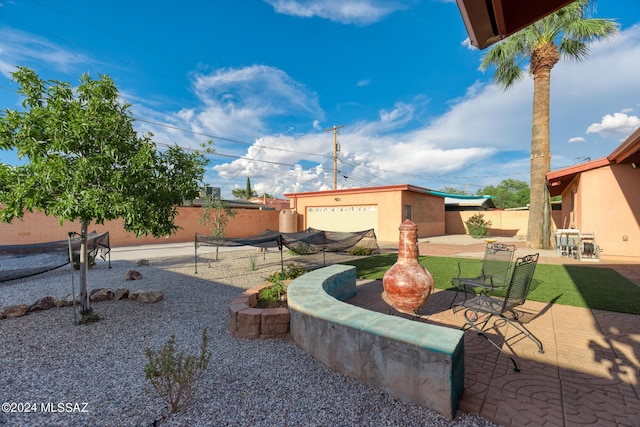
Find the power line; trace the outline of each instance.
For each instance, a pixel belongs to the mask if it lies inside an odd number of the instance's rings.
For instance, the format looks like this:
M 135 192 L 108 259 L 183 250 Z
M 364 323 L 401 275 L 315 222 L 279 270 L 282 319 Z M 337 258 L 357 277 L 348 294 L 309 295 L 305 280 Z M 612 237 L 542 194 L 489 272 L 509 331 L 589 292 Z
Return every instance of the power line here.
M 394 183 L 364 169 L 364 168 L 373 170 L 378 172 L 382 172 L 421 179 L 441 180 L 448 180 L 453 183 L 456 180 L 469 180 L 481 178 L 488 178 L 503 177 L 519 175 L 528 175 L 528 172 L 519 172 L 507 174 L 493 174 L 466 176 L 438 176 L 413 174 L 405 172 L 400 172 L 370 165 L 356 165 L 337 155 L 338 150 L 337 139 L 334 143 L 335 152 L 333 174 L 334 172 L 334 189 L 337 184 L 337 159 L 351 166 L 360 168 L 361 171 L 383 182 Z M 274 147 L 239 140 L 196 131 L 154 121 L 137 118 L 134 118 L 136 121 L 162 127 L 202 136 L 216 140 L 225 141 L 247 146 L 255 146 L 261 149 L 265 149 L 326 158 L 330 158 L 330 156 L 325 154 L 312 153 L 297 150 Z M 295 167 L 295 164 L 265 160 L 240 156 L 215 151 L 207 154 L 216 156 L 246 160 L 250 162 L 257 162 L 291 167 Z M 181 148 L 196 151 L 203 152 L 205 151 L 175 144 Z M 16 92 L 9 88 L 0 85 L 0 89 Z M 156 145 L 169 147 L 170 145 L 156 142 Z M 329 131 L 342 127 L 342 125 L 326 130 Z M 462 184 L 458 182 L 452 185 L 468 185 L 466 182 Z M 370 182 L 364 179 L 358 179 L 366 184 Z M 353 175 L 345 178 L 356 179 Z M 482 186 L 473 185 L 479 188 Z
M 137 118 L 134 120 L 141 122 L 172 129 L 207 137 L 216 140 L 224 141 L 249 146 L 255 146 L 261 148 L 278 151 L 295 153 L 296 154 L 301 154 L 320 157 L 329 158 L 329 155 L 315 153 L 305 152 L 297 150 L 274 147 L 258 144 L 260 143 L 251 143 L 226 137 L 222 137 L 215 135 L 182 128 L 167 124 Z

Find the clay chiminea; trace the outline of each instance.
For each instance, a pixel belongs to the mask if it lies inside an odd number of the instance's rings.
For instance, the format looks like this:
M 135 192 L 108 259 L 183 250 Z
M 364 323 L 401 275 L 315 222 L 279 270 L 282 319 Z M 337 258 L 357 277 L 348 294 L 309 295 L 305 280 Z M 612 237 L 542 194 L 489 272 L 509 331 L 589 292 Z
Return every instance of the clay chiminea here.
M 383 299 L 400 312 L 415 314 L 420 307 L 424 304 L 434 288 L 434 282 L 430 273 L 418 261 L 417 230 L 417 224 L 407 219 L 399 226 L 400 234 L 397 262 L 386 272 L 383 278 Z

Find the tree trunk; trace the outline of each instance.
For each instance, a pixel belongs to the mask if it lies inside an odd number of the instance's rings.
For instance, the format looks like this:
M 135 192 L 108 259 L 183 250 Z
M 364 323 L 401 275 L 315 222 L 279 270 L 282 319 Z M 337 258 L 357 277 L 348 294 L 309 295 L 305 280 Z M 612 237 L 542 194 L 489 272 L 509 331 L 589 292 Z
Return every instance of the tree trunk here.
M 82 221 L 80 235 L 81 239 L 80 250 L 80 313 L 82 317 L 81 321 L 85 321 L 92 315 L 93 311 L 90 304 L 88 289 L 88 265 L 87 240 L 89 221 Z
M 546 181 L 546 175 L 550 170 L 550 141 L 549 130 L 550 108 L 550 75 L 551 69 L 558 59 L 557 52 L 554 47 L 547 46 L 536 54 L 532 54 L 532 73 L 534 77 L 534 88 L 532 122 L 532 134 L 530 172 L 530 199 L 527 241 L 528 248 L 549 249 L 553 247 L 553 242 L 551 238 L 552 222 L 549 192 Z

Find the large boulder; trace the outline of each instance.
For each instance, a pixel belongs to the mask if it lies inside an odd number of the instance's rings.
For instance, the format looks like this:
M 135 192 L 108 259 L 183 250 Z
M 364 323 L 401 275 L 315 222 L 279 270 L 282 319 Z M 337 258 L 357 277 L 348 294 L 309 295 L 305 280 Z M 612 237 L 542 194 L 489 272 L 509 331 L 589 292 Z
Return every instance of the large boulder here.
M 123 300 L 128 298 L 129 296 L 129 290 L 126 288 L 117 288 L 114 293 L 113 299 L 117 301 Z
M 107 288 L 97 288 L 99 289 L 94 289 L 90 294 L 90 301 L 93 302 L 99 302 L 111 300 L 113 299 L 114 294 L 112 290 Z
M 64 298 L 56 300 L 55 305 L 58 307 L 65 307 L 72 306 L 73 304 L 73 294 L 69 294 Z M 80 300 L 80 298 L 78 294 L 76 297 L 76 304 L 79 304 Z
M 158 290 L 153 290 L 145 292 L 140 292 L 137 298 L 137 301 L 143 303 L 154 303 L 159 301 L 163 299 L 164 295 L 162 291 Z
M 11 318 L 15 318 L 23 316 L 27 313 L 29 307 L 25 304 L 21 304 L 23 305 L 16 305 L 5 307 L 3 309 L 5 317 L 10 319 Z
M 141 280 L 142 278 L 142 274 L 139 272 L 134 270 L 130 270 L 125 273 L 125 280 Z
M 28 312 L 34 312 L 46 310 L 50 309 L 54 307 L 56 302 L 55 298 L 51 296 L 47 296 L 37 300 L 37 301 L 28 308 Z

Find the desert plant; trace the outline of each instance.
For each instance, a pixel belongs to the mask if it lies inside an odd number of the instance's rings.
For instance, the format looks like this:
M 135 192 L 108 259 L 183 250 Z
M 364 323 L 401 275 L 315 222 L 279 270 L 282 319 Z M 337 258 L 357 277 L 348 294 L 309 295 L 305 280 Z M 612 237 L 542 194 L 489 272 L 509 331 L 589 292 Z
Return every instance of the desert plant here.
M 80 253 L 74 253 L 73 256 L 74 263 L 73 266 L 75 270 L 80 270 L 81 265 L 80 260 Z M 88 268 L 91 268 L 96 265 L 95 258 L 92 254 L 87 254 L 87 258 Z
M 281 279 L 277 279 L 272 281 L 270 286 L 261 290 L 258 295 L 259 305 L 267 308 L 276 307 L 282 305 L 286 300 L 286 293 L 287 287 Z
M 292 280 L 308 272 L 302 265 L 290 263 L 285 267 L 284 267 L 282 272 L 275 272 L 271 275 L 264 279 L 268 282 L 275 283 L 279 281 L 286 280 Z
M 309 244 L 301 242 L 290 246 L 287 252 L 291 255 L 308 255 L 312 253 L 313 252 L 311 247 Z
M 348 252 L 350 255 L 359 256 L 369 256 L 374 254 L 374 250 L 373 249 L 358 245 L 349 250 Z
M 212 223 L 213 225 L 211 236 L 222 240 L 225 236 L 225 229 L 229 219 L 235 217 L 236 213 L 236 210 L 230 207 L 227 202 L 218 197 L 207 197 L 202 207 L 202 212 L 199 222 L 206 225 Z M 216 249 L 215 260 L 218 261 L 219 257 L 219 245 L 216 245 Z
M 264 279 L 272 285 L 262 290 L 258 295 L 259 305 L 267 308 L 280 306 L 286 303 L 287 284 L 283 281 L 290 281 L 307 273 L 307 271 L 302 265 L 291 263 L 284 268 L 282 272 L 275 272 Z
M 257 259 L 255 255 L 249 255 L 249 270 L 252 271 L 256 271 L 257 269 Z
M 188 403 L 192 396 L 195 385 L 208 366 L 211 354 L 207 347 L 208 340 L 207 329 L 203 330 L 199 356 L 191 355 L 185 356 L 183 351 L 176 353 L 175 344 L 175 334 L 172 334 L 161 350 L 157 351 L 148 348 L 144 351 L 148 361 L 144 369 L 145 377 L 149 380 L 156 391 L 170 406 L 172 413 L 178 412 Z
M 470 235 L 475 238 L 479 238 L 484 237 L 488 235 L 488 231 L 492 224 L 492 222 L 484 219 L 484 215 L 479 213 L 475 214 L 465 221 L 469 234 Z

